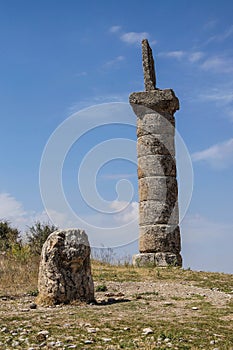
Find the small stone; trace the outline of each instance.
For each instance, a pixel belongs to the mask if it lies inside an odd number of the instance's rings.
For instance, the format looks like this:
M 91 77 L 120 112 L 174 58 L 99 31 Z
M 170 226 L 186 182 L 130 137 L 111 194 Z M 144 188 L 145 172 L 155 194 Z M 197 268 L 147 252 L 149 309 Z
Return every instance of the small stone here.
M 148 327 L 149 328 L 144 328 L 143 331 L 144 336 L 145 335 L 152 334 L 153 332 L 153 330 L 152 329 Z
M 167 343 L 170 342 L 170 338 L 165 338 L 164 341 L 165 342 Z
M 9 333 L 9 329 L 7 327 L 3 327 L 1 330 L 1 332 L 5 333 Z
M 84 343 L 87 344 L 92 344 L 94 342 L 91 340 L 85 340 Z
M 56 345 L 56 342 L 52 341 L 53 342 L 49 342 L 48 345 L 48 346 L 52 347 Z
M 90 333 L 96 333 L 97 329 L 95 328 L 87 328 L 87 332 Z
M 49 331 L 45 330 L 38 332 L 38 336 L 40 334 L 42 334 L 46 336 L 47 336 L 49 335 Z
M 22 335 L 27 335 L 28 333 L 28 331 L 24 330 L 19 334 Z
M 49 332 L 47 331 L 41 331 L 37 333 L 36 337 L 39 342 L 41 342 L 45 341 L 49 334 Z M 41 344 L 40 345 L 41 347 Z
M 192 307 L 192 310 L 198 310 L 198 307 Z
M 109 338 L 103 338 L 101 339 L 105 342 L 109 342 L 113 339 Z
M 56 347 L 60 347 L 63 346 L 63 342 L 59 341 L 58 340 L 55 344 Z
M 17 341 L 12 341 L 12 346 L 15 347 L 19 345 L 20 343 Z
M 130 330 L 130 327 L 124 327 L 124 331 L 126 331 Z

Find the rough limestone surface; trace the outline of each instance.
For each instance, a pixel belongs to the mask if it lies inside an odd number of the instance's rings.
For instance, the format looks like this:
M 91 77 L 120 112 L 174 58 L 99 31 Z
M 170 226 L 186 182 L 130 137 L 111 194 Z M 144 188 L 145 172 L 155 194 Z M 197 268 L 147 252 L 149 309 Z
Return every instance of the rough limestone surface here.
M 156 83 L 156 79 L 154 65 L 154 61 L 152 51 L 147 40 L 145 39 L 143 40 L 142 41 L 142 54 L 143 58 L 144 78 L 145 91 L 155 90 Z
M 90 247 L 87 235 L 84 230 L 72 229 L 67 229 L 65 230 L 58 230 L 50 234 L 43 246 L 41 256 L 39 271 L 38 286 L 39 294 L 37 300 L 37 304 L 44 305 L 53 305 L 63 303 L 69 303 L 75 300 L 87 302 L 90 302 L 94 300 L 94 286 L 91 273 L 90 258 Z
M 179 222 L 178 189 L 176 177 L 177 173 L 176 169 L 175 148 L 174 135 L 175 137 L 175 121 L 174 114 L 179 108 L 179 101 L 172 89 L 161 90 L 156 87 L 156 76 L 154 68 L 154 63 L 152 51 L 147 40 L 145 38 L 142 42 L 142 56 L 143 62 L 145 91 L 132 93 L 129 97 L 130 104 L 137 117 L 137 144 L 138 166 L 139 204 L 139 251 L 141 252 L 133 257 L 133 263 L 138 266 L 152 265 L 155 266 L 182 265 Z

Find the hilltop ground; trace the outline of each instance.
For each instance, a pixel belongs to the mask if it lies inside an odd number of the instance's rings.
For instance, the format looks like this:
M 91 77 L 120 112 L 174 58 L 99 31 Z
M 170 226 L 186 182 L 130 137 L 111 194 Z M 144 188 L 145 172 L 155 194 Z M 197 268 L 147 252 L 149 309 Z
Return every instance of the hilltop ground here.
M 75 303 L 69 305 L 46 308 L 42 307 L 35 308 L 34 302 L 36 293 L 38 259 L 27 261 L 16 261 L 12 259 L 1 259 L 0 264 L 0 349 L 110 349 L 228 349 L 233 349 L 233 304 L 232 300 L 233 292 L 233 276 L 225 274 L 200 272 L 170 268 L 136 268 L 129 265 L 121 266 L 114 266 L 94 261 L 91 266 L 95 283 L 97 304 L 89 305 Z

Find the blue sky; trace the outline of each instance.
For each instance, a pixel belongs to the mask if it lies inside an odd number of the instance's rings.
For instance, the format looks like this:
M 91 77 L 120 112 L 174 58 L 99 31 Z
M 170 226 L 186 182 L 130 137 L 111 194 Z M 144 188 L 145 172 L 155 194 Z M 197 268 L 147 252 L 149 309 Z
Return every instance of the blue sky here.
M 0 218 L 8 219 L 22 230 L 37 219 L 46 219 L 45 211 L 40 194 L 39 177 L 39 168 L 44 147 L 55 129 L 71 115 L 84 108 L 105 103 L 119 102 L 127 103 L 130 92 L 143 90 L 140 40 L 146 36 L 151 44 L 156 61 L 157 83 L 158 88 L 173 88 L 180 101 L 181 108 L 176 114 L 177 129 L 184 141 L 191 157 L 194 175 L 193 195 L 189 208 L 182 223 L 182 252 L 185 267 L 202 270 L 233 272 L 232 246 L 233 242 L 232 190 L 233 150 L 233 4 L 231 0 L 180 1 L 99 1 L 51 0 L 45 1 L 9 0 L 0 2 L 0 74 L 1 78 L 0 95 L 1 136 L 0 140 L 1 160 L 0 185 Z M 130 204 L 125 212 L 120 212 L 117 218 L 112 214 L 107 216 L 94 213 L 83 204 L 78 187 L 77 177 L 79 166 L 87 153 L 100 143 L 115 138 L 136 141 L 134 121 L 131 115 L 132 125 L 124 125 L 121 117 L 114 113 L 110 119 L 113 124 L 97 127 L 87 133 L 69 149 L 62 171 L 63 187 L 68 203 L 84 218 L 101 227 L 113 227 L 118 220 L 124 222 L 137 216 L 137 189 L 136 164 L 126 159 L 116 159 L 103 165 L 95 179 L 99 193 L 107 202 L 109 208 L 120 210 L 130 196 Z M 121 178 L 131 182 L 133 191 L 132 197 L 128 182 L 121 182 L 122 188 L 118 200 L 115 185 Z M 137 253 L 137 243 L 122 247 L 122 254 Z M 70 222 L 59 212 L 59 224 L 66 226 Z M 110 155 L 117 147 L 106 143 Z M 138 226 L 134 223 L 134 234 L 129 234 L 129 242 L 135 235 Z M 88 114 L 85 123 L 93 120 L 93 113 Z M 121 150 L 131 147 L 131 142 Z M 177 167 L 183 168 L 180 160 Z M 127 228 L 123 235 L 127 237 Z

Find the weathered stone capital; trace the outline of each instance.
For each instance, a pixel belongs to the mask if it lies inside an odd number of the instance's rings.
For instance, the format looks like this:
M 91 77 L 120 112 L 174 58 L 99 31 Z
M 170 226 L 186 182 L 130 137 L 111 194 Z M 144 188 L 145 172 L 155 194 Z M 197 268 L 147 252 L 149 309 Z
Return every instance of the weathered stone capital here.
M 129 101 L 136 115 L 140 115 L 144 114 L 143 111 L 143 106 L 145 109 L 145 113 L 149 113 L 148 109 L 161 113 L 165 113 L 174 114 L 176 110 L 179 110 L 179 101 L 172 89 L 165 89 L 163 90 L 157 89 L 153 91 L 140 92 L 136 92 L 132 93 L 129 97 Z

